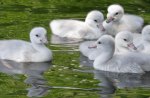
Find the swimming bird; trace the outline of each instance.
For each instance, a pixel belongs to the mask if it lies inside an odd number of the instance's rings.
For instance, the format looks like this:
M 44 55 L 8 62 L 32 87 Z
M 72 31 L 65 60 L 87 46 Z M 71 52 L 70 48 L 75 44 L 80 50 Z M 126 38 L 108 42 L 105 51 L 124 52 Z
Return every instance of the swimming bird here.
M 47 31 L 42 27 L 36 27 L 32 29 L 30 33 L 30 38 L 31 42 L 29 42 L 21 40 L 0 40 L 0 59 L 12 60 L 18 62 L 41 62 L 50 61 L 52 58 L 52 54 L 51 50 L 46 47 L 45 44 L 46 43 L 48 42 L 47 39 L 46 35 Z
M 117 4 L 112 4 L 114 5 L 110 5 L 107 10 L 108 11 L 107 15 L 107 19 L 103 22 L 103 25 L 108 34 L 113 35 L 111 36 L 115 36 L 118 32 L 125 30 L 135 33 L 139 33 L 141 32 L 144 21 L 142 17 L 134 15 L 128 14 L 124 14 L 124 9 L 121 5 Z
M 139 53 L 132 53 L 134 52 L 123 54 L 114 54 L 115 48 L 115 43 L 113 38 L 109 35 L 106 35 L 102 36 L 102 37 L 98 39 L 96 46 L 100 51 L 101 49 L 101 52 L 98 57 L 94 60 L 94 64 L 93 65 L 96 70 L 100 70 L 113 72 L 126 73 L 143 73 L 145 71 L 150 71 L 150 56 L 145 54 Z
M 93 10 L 88 13 L 86 17 L 85 21 L 86 22 L 77 20 L 69 19 L 64 19 L 52 20 L 49 25 L 50 25 L 50 26 L 52 33 L 61 37 L 65 37 L 79 39 L 96 39 L 103 35 L 105 33 L 104 29 L 102 25 L 103 19 L 104 21 L 104 17 L 103 15 L 100 11 L 96 10 Z

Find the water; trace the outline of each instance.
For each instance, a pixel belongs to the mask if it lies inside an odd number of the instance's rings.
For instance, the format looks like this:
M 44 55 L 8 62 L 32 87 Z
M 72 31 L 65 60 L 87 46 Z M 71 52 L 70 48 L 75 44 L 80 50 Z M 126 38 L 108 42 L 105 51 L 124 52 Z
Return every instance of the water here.
M 68 18 L 84 20 L 86 13 L 94 9 L 101 10 L 105 16 L 107 12 L 106 10 L 108 5 L 115 3 L 119 3 L 125 8 L 125 12 L 139 15 L 143 17 L 145 21 L 145 25 L 150 23 L 150 0 L 87 0 L 0 0 L 0 39 L 20 39 L 29 41 L 29 32 L 33 27 L 38 26 L 44 26 L 48 31 L 49 42 L 53 43 L 47 46 L 52 50 L 54 55 L 54 59 L 52 62 L 40 63 L 18 63 L 11 61 L 0 61 L 0 98 L 25 98 L 35 96 L 35 97 L 54 98 L 146 98 L 150 97 L 150 73 L 140 74 L 122 74 L 99 71 L 93 70 L 91 61 L 89 61 L 80 54 L 78 50 L 78 44 L 79 44 L 76 40 L 62 39 L 56 36 L 53 36 L 49 28 L 49 22 L 53 19 L 61 19 Z

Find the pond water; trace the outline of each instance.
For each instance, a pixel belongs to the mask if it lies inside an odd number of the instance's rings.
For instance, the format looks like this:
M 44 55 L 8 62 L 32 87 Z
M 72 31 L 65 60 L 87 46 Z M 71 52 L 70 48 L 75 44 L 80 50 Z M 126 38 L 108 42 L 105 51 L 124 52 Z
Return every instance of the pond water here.
M 74 40 L 62 39 L 56 36 L 52 35 L 49 26 L 49 22 L 54 19 L 65 19 L 67 18 L 84 20 L 87 13 L 88 12 L 95 9 L 102 11 L 106 17 L 106 10 L 108 5 L 115 3 L 119 3 L 125 8 L 125 12 L 139 15 L 143 17 L 145 21 L 145 25 L 150 23 L 150 0 L 0 0 L 0 39 L 20 39 L 29 41 L 29 33 L 32 28 L 36 26 L 42 26 L 46 28 L 48 32 L 48 37 L 50 42 L 52 43 L 47 46 L 53 51 L 54 57 L 53 62 L 37 63 L 17 63 L 12 61 L 8 61 L 0 60 L 0 98 L 22 98 L 33 97 L 56 98 L 150 98 L 150 73 L 148 72 L 144 74 L 123 74 L 98 71 L 93 70 L 92 66 L 92 62 L 87 60 L 84 56 L 82 56 L 78 50 L 78 43 Z

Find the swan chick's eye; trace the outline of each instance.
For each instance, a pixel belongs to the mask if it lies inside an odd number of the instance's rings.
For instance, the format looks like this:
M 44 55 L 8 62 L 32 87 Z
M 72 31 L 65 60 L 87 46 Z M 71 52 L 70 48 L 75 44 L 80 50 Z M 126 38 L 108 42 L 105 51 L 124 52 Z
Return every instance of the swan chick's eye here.
M 95 20 L 93 21 L 97 22 L 99 21 Z
M 101 44 L 100 40 L 98 43 L 99 44 Z
M 118 12 L 114 14 L 116 15 L 120 14 L 118 13 Z
M 127 39 L 122 39 L 125 41 L 127 41 Z
M 39 35 L 37 34 L 34 36 L 39 37 Z

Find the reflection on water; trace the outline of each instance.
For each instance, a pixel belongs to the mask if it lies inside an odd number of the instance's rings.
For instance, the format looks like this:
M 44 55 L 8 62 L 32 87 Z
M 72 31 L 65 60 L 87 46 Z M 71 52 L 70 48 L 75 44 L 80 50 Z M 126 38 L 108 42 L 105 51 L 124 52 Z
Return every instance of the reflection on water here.
M 94 78 L 100 81 L 101 82 L 97 85 L 100 87 L 100 92 L 99 93 L 101 97 L 102 98 L 113 98 L 112 94 L 114 94 L 116 90 L 116 88 L 109 78 L 105 77 L 104 75 L 100 73 L 101 74 L 97 73 L 102 71 L 90 70 L 86 70 L 82 71 L 84 70 L 80 71 L 83 72 L 94 73 Z M 84 68 L 89 67 L 93 67 L 93 61 L 88 59 L 88 58 L 81 54 L 80 57 L 80 66 L 82 66 Z
M 93 67 L 93 60 L 90 60 L 81 53 L 80 56 L 80 66 L 84 66 L 84 67 L 88 66 L 89 67 Z
M 74 87 L 58 86 L 49 86 L 46 80 L 43 76 L 44 72 L 48 70 L 51 66 L 51 62 L 38 62 L 34 63 L 36 62 L 30 63 L 32 62 L 21 63 L 8 60 L 0 60 L 0 72 L 1 72 L 11 75 L 22 74 L 26 76 L 26 80 L 25 78 L 24 83 L 27 83 L 25 84 L 32 86 L 28 88 L 27 89 L 28 93 L 27 94 L 28 97 L 42 97 L 47 94 L 48 94 L 49 90 L 54 89 L 66 89 L 73 90 L 90 91 L 99 91 L 99 89 L 95 88 L 78 88 Z
M 75 39 L 71 38 L 61 37 L 58 36 L 53 34 L 52 36 L 51 34 L 51 43 L 54 44 L 73 44 L 83 41 L 82 39 Z
M 117 89 L 118 87 L 118 89 L 133 88 L 149 88 L 150 86 L 150 72 L 147 72 L 142 74 L 140 73 L 141 74 L 125 73 L 117 73 L 104 71 L 94 70 L 86 71 L 85 69 L 84 71 L 82 70 L 81 72 L 89 72 L 94 74 L 94 79 L 96 79 L 100 81 L 101 82 L 97 85 L 100 86 L 101 91 L 99 92 L 101 97 L 104 98 L 113 98 L 112 94 L 114 94 Z M 80 60 L 80 65 L 85 65 L 81 67 L 83 67 L 83 68 L 88 66 L 91 67 L 92 67 L 93 63 L 93 61 L 91 61 L 87 58 L 81 55 Z
M 0 60 L 0 71 L 7 74 L 11 75 L 20 74 L 24 74 L 28 77 L 23 81 L 27 84 L 31 85 L 31 87 L 27 89 L 28 91 L 27 97 L 28 96 L 30 97 L 35 96 L 40 97 L 45 95 L 48 92 L 49 88 L 47 84 L 47 82 L 43 76 L 44 72 L 50 68 L 51 64 L 50 62 L 46 62 L 30 63 L 20 63 L 8 60 Z
M 41 97 L 47 94 L 49 90 L 49 88 L 47 84 L 47 81 L 42 77 L 44 76 L 38 77 L 34 76 L 30 75 L 30 77 L 29 75 L 25 81 L 23 81 L 27 84 L 31 85 L 31 87 L 26 89 L 29 91 L 28 92 L 27 96 L 31 97 L 36 96 L 37 97 Z
M 71 44 L 69 45 L 75 44 L 79 45 L 80 42 L 85 41 L 97 41 L 94 39 L 80 39 L 70 38 L 64 37 L 60 37 L 56 35 L 52 34 L 51 37 L 50 42 L 53 44 L 64 44 L 62 45 L 67 44 Z
M 91 88 L 96 85 L 97 81 L 93 79 L 92 75 L 96 74 L 95 72 L 91 74 L 83 73 L 84 69 L 80 72 L 73 71 L 71 70 L 78 67 L 79 63 L 77 59 L 79 58 L 78 46 L 72 47 L 73 43 L 79 44 L 75 40 L 71 40 L 64 38 L 62 39 L 57 37 L 53 37 L 48 24 L 51 20 L 56 19 L 74 19 L 83 20 L 88 12 L 95 9 L 102 11 L 105 17 L 107 12 L 107 7 L 111 4 L 116 3 L 120 4 L 125 8 L 125 12 L 142 16 L 145 20 L 145 24 L 150 24 L 150 19 L 149 14 L 150 10 L 149 6 L 150 6 L 149 0 L 123 0 L 125 1 L 119 0 L 1 0 L 0 3 L 1 18 L 0 19 L 0 39 L 18 39 L 29 40 L 29 36 L 27 32 L 32 28 L 36 26 L 41 26 L 45 27 L 48 31 L 49 36 L 52 36 L 52 43 L 49 48 L 54 52 L 54 64 L 59 66 L 55 67 L 53 71 L 48 71 L 45 75 L 50 82 L 54 85 L 65 86 L 74 86 L 86 88 L 87 86 Z M 47 93 L 47 82 L 43 77 L 43 72 L 47 70 L 50 65 L 49 62 L 47 66 L 44 64 L 35 64 L 31 65 L 31 63 L 22 64 L 14 62 L 4 61 L 0 61 L 0 71 L 5 73 L 14 75 L 17 74 L 27 74 L 27 78 L 24 82 L 32 86 L 28 90 L 28 96 L 42 96 Z M 129 77 L 129 79 L 125 80 L 127 77 L 119 81 L 115 77 L 121 77 L 120 75 L 116 75 L 112 76 L 106 72 L 105 74 L 101 74 L 97 76 L 103 75 L 100 81 L 104 80 L 104 82 L 108 81 L 105 86 L 100 93 L 109 93 L 114 93 L 113 88 L 122 88 L 130 84 L 131 86 L 131 81 L 140 80 L 135 82 L 135 84 L 146 84 L 142 86 L 148 87 L 149 79 L 149 74 L 145 74 L 137 76 Z M 8 95 L 13 93 L 13 97 L 18 98 L 26 96 L 26 92 L 20 92 L 27 86 L 19 81 L 15 80 L 10 77 L 3 75 L 5 74 L 0 74 L 0 79 L 1 87 L 6 89 L 0 89 L 1 95 Z M 61 90 L 61 92 L 53 90 L 53 92 L 46 97 L 55 98 L 84 98 L 97 98 L 97 94 L 85 91 L 81 93 L 76 90 L 73 91 L 69 90 Z M 130 95 L 125 91 L 123 91 L 124 96 L 118 95 L 120 91 L 115 93 L 114 98 L 135 98 L 140 97 L 138 95 L 142 92 L 145 96 L 139 98 L 148 98 L 150 95 L 149 91 L 144 92 L 139 88 L 137 94 L 135 90 L 131 90 Z M 92 67 L 91 61 L 86 61 L 86 59 L 82 59 L 80 63 L 82 65 L 87 65 Z M 86 78 L 89 81 L 83 83 L 79 82 Z M 110 98 L 112 97 L 104 94 L 100 94 L 104 97 Z M 134 85 L 134 81 L 133 83 L 134 87 L 138 87 L 138 85 Z M 15 83 L 18 83 L 18 86 L 15 86 Z M 62 44 L 60 45 L 54 45 L 56 44 Z M 75 59 L 77 61 L 71 61 Z M 65 76 L 59 76 L 63 74 Z M 123 86 L 123 84 L 126 80 L 126 82 Z M 64 70 L 63 68 L 68 68 Z M 5 96 L 3 97 L 1 98 L 6 98 Z M 62 69 L 62 71 L 58 70 Z M 138 82 L 142 81 L 142 83 Z M 106 86 L 106 90 L 104 89 Z M 14 92 L 18 91 L 18 93 Z M 53 79 L 53 81 L 50 80 Z
M 116 73 L 101 71 L 94 71 L 94 78 L 100 81 L 100 83 L 98 85 L 101 87 L 102 91 L 100 92 L 100 96 L 103 98 L 103 96 L 105 96 L 104 98 L 113 98 L 112 95 L 113 94 L 114 94 L 117 89 L 121 89 L 134 88 L 149 88 L 150 86 L 150 72 L 146 72 L 145 74 L 133 74 L 129 73 L 131 74 L 127 73 L 128 74 L 124 73 Z
M 95 78 L 99 79 L 99 80 L 103 81 L 103 77 L 102 79 L 101 76 L 109 79 L 110 80 L 109 83 L 110 83 L 112 82 L 115 87 L 120 88 L 127 88 L 142 87 L 146 87 L 146 88 L 150 87 L 150 79 L 149 75 L 150 77 L 150 72 L 147 72 L 143 74 L 139 74 L 125 73 L 115 73 L 109 72 L 99 71 L 95 71 L 94 74 Z

